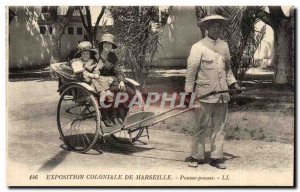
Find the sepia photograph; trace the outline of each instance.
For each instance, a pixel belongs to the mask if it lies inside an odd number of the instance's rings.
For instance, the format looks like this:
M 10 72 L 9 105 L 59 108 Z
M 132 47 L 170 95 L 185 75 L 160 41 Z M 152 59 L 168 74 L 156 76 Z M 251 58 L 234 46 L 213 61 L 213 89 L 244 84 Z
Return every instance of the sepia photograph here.
M 190 187 L 285 187 L 292 188 L 296 186 L 296 163 L 295 159 L 296 129 L 295 117 L 296 19 L 296 6 L 203 6 L 199 5 L 189 6 L 109 6 L 105 5 L 89 6 L 6 6 L 6 127 L 6 186 L 11 187 Z

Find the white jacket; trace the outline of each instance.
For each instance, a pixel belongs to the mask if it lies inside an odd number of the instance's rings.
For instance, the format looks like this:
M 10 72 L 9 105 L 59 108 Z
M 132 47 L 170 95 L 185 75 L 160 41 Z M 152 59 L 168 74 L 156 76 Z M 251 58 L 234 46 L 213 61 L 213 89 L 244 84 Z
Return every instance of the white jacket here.
M 194 44 L 191 49 L 190 54 L 187 61 L 187 71 L 185 83 L 185 92 L 196 92 L 197 97 L 201 96 L 208 93 L 212 91 L 217 91 L 228 90 L 228 86 L 236 82 L 236 80 L 231 70 L 230 61 L 230 55 L 228 46 L 227 42 L 224 41 L 218 38 L 217 40 L 213 40 L 207 37 Z M 230 97 L 228 93 L 213 95 L 199 101 L 202 102 L 211 103 L 226 102 L 230 100 Z

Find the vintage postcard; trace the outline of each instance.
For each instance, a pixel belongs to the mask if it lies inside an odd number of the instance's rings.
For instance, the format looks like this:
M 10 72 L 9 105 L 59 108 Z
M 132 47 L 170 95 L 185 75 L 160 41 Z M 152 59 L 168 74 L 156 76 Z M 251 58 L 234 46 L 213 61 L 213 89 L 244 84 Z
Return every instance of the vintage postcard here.
M 249 187 L 295 187 L 295 48 L 295 32 L 296 8 L 292 6 L 100 6 L 7 6 L 6 40 L 7 64 L 6 96 L 7 100 L 7 155 L 7 186 L 59 186 L 116 187 L 121 186 L 140 187 L 144 186 L 157 187 L 179 186 L 184 187 L 222 186 Z

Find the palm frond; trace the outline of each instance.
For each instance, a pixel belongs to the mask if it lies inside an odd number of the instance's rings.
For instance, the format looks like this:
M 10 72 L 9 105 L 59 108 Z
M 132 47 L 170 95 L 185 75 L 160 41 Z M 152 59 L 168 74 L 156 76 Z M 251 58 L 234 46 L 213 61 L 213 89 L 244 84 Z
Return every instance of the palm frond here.
M 143 82 L 147 76 L 148 72 L 153 61 L 154 55 L 159 45 L 159 37 L 162 32 L 161 28 L 166 24 L 168 15 L 159 12 L 159 8 L 154 6 L 128 6 L 124 7 L 110 7 L 109 9 L 114 19 L 114 25 L 115 27 L 111 29 L 111 33 L 115 35 L 117 39 L 120 44 L 119 49 L 120 60 L 130 68 L 132 72 L 133 77 L 137 80 L 143 84 Z

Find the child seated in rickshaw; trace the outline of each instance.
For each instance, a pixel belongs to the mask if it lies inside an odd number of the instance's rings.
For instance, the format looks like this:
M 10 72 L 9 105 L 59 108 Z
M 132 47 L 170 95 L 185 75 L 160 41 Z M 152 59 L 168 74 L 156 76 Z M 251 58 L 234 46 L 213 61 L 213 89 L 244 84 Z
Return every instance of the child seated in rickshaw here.
M 105 93 L 106 98 L 106 102 L 114 102 L 113 95 L 110 89 L 114 80 L 113 76 L 107 76 L 101 75 L 101 70 L 105 64 L 100 58 L 99 63 L 94 59 L 96 54 L 98 54 L 97 50 L 92 48 L 92 44 L 88 41 L 83 41 L 78 44 L 78 51 L 75 55 L 75 58 L 70 61 L 73 70 L 75 74 L 81 74 L 84 81 L 90 84 L 96 91 L 99 95 L 99 101 L 102 97 L 100 96 Z M 122 121 L 118 117 L 116 109 L 111 108 L 109 109 L 102 109 L 101 112 L 103 120 L 106 126 L 110 127 L 122 124 Z

